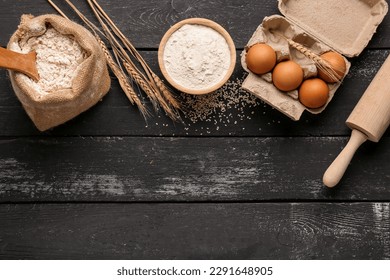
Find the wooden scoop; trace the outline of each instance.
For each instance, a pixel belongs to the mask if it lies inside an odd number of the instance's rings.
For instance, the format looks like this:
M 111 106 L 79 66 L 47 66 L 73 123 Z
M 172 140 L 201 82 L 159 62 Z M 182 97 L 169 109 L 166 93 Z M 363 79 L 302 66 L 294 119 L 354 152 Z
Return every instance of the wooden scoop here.
M 323 179 L 324 184 L 329 187 L 333 187 L 338 184 L 349 164 L 356 150 L 367 140 L 374 142 L 378 142 L 386 131 L 390 124 L 390 85 L 389 81 L 390 75 L 390 55 L 384 63 L 367 89 L 349 117 L 346 122 L 347 126 L 352 129 L 351 139 L 345 148 L 334 161 L 325 173 Z
M 23 54 L 11 51 L 7 49 L 0 47 L 0 67 L 20 72 L 25 74 L 37 82 L 39 80 L 39 76 L 38 71 L 36 67 L 36 52 L 34 51 L 27 54 Z

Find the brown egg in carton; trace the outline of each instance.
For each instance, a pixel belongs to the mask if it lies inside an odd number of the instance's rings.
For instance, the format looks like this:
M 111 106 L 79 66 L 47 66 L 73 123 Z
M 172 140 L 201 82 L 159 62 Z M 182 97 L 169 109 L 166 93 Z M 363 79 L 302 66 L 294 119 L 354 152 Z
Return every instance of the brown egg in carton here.
M 245 89 L 295 121 L 299 120 L 305 110 L 313 114 L 319 114 L 327 107 L 347 74 L 351 65 L 345 57 L 353 57 L 359 55 L 368 43 L 380 23 L 387 12 L 387 3 L 382 0 L 377 1 L 367 0 L 360 1 L 356 0 L 342 1 L 330 0 L 325 9 L 320 9 L 318 1 L 306 0 L 297 1 L 291 0 L 279 0 L 279 9 L 286 17 L 275 15 L 266 17 L 250 39 L 241 55 L 241 62 L 244 69 L 249 73 L 242 86 Z M 248 69 L 245 58 L 249 48 L 258 43 L 263 43 L 269 45 L 276 51 L 277 63 L 286 60 L 292 60 L 300 65 L 304 74 L 304 80 L 317 77 L 318 71 L 315 61 L 288 43 L 287 38 L 301 46 L 318 55 L 331 51 L 343 55 L 346 66 L 345 73 L 337 83 L 327 83 L 329 90 L 328 99 L 323 107 L 312 109 L 305 106 L 298 99 L 298 89 L 286 92 L 280 90 L 274 86 L 272 78 L 272 71 L 261 75 L 253 73 Z M 344 9 L 344 18 L 333 19 L 338 15 L 332 7 L 339 9 Z M 322 19 L 328 18 L 328 22 L 332 22 L 331 26 L 327 27 L 317 23 Z M 364 25 L 359 31 L 356 21 Z M 360 16 L 366 20 L 350 20 Z M 339 32 L 336 28 L 345 28 L 344 32 Z M 345 32 L 349 33 L 347 37 Z

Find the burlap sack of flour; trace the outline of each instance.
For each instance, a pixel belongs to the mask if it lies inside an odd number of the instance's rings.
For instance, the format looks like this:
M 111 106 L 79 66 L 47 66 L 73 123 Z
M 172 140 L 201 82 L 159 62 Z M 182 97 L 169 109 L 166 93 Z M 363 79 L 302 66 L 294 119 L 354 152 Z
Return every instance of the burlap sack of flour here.
M 85 28 L 65 18 L 55 15 L 44 15 L 36 17 L 29 15 L 24 15 L 18 28 L 9 41 L 8 49 L 19 52 L 27 52 L 23 47 L 29 44 L 34 47 L 39 45 L 44 57 L 46 45 L 48 49 L 44 66 L 38 69 L 41 82 L 45 81 L 47 90 L 25 75 L 14 71 L 9 71 L 10 77 L 14 91 L 29 116 L 41 132 L 64 123 L 90 108 L 98 102 L 108 91 L 110 87 L 110 79 L 104 55 L 95 37 Z M 64 43 L 55 41 L 48 43 L 44 41 L 54 34 L 66 36 Z M 73 49 L 69 50 L 70 47 L 75 48 L 82 57 L 79 64 L 71 61 Z M 62 67 L 69 72 L 70 66 L 75 67 L 71 74 L 53 73 Z M 63 52 L 64 56 L 54 54 L 57 51 Z M 66 85 L 66 79 L 70 79 Z M 61 75 L 67 77 L 57 77 Z

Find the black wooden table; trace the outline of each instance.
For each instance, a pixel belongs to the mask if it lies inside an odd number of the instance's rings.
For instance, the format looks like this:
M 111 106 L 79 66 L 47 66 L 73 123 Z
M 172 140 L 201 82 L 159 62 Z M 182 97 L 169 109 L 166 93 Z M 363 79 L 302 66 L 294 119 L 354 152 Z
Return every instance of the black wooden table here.
M 347 142 L 350 134 L 345 121 L 390 51 L 390 18 L 386 17 L 367 48 L 358 58 L 351 59 L 352 68 L 329 107 L 320 115 L 304 114 L 300 122 L 294 122 L 269 106 L 248 96 L 239 87 L 245 75 L 238 60 L 234 75 L 218 96 L 221 106 L 203 120 L 185 117 L 186 125 L 172 123 L 163 113 L 156 114 L 145 123 L 136 108 L 131 106 L 113 76 L 110 93 L 96 106 L 60 127 L 41 133 L 35 128 L 13 93 L 8 76 L 2 69 L 0 75 L 0 259 L 286 259 L 390 259 L 390 140 L 388 131 L 379 144 L 366 143 L 359 150 L 339 186 L 330 190 L 322 185 L 322 174 Z M 107 12 L 139 50 L 155 72 L 160 74 L 157 63 L 157 47 L 164 33 L 172 24 L 189 17 L 203 17 L 215 20 L 231 33 L 239 53 L 265 16 L 279 13 L 276 0 L 183 1 L 129 1 L 114 1 L 100 1 Z M 0 21 L 1 46 L 5 46 L 10 36 L 16 29 L 22 13 L 41 14 L 55 12 L 45 0 L 1 0 Z M 74 1 L 91 19 L 92 13 L 83 1 Z M 238 104 L 226 106 L 235 96 L 247 96 Z M 61 5 L 74 21 L 80 21 L 65 5 Z M 197 102 L 196 98 L 188 97 L 191 102 Z

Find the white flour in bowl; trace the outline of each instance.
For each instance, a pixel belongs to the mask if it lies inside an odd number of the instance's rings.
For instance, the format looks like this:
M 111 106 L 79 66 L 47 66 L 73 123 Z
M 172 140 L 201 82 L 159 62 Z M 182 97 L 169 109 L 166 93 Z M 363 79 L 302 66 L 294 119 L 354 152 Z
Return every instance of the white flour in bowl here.
M 21 53 L 27 53 L 35 50 L 37 54 L 36 64 L 40 78 L 39 82 L 36 82 L 26 76 L 31 82 L 33 87 L 42 95 L 48 94 L 53 91 L 64 89 L 68 89 L 72 87 L 72 80 L 77 74 L 77 68 L 86 59 L 86 53 L 76 41 L 71 36 L 63 35 L 50 26 L 45 33 L 38 37 L 32 37 L 24 43 L 20 43 L 19 47 Z
M 230 49 L 224 37 L 212 28 L 206 26 L 195 24 L 185 24 L 172 34 L 168 40 L 164 49 L 163 59 L 165 68 L 169 76 L 178 84 L 188 89 L 195 90 L 201 90 L 209 88 L 219 83 L 224 78 L 228 71 L 231 62 L 230 55 Z

